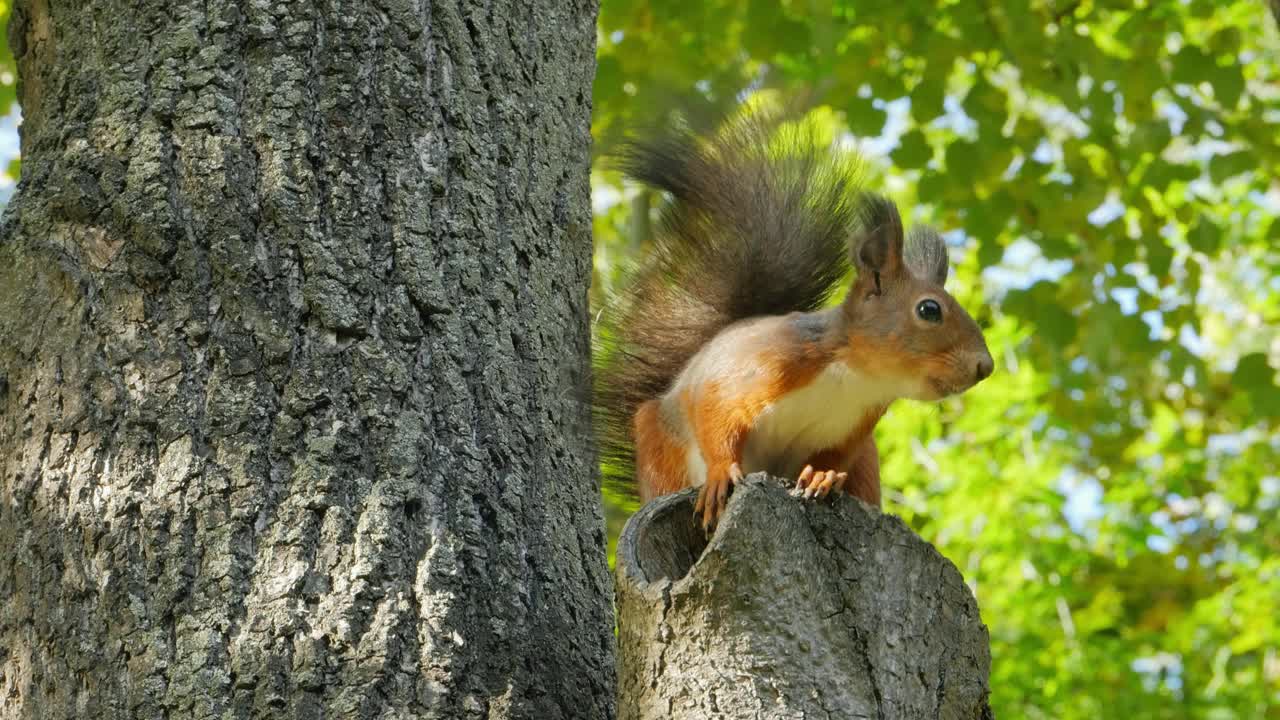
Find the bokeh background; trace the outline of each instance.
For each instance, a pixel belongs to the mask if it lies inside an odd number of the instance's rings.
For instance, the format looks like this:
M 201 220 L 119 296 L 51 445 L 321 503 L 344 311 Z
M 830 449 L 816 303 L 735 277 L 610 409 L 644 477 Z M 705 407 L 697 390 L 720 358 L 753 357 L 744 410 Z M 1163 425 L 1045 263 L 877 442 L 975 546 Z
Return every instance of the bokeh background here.
M 899 402 L 876 431 L 884 458 L 886 505 L 954 561 L 976 593 L 993 642 L 992 705 L 1000 718 L 1206 718 L 1280 718 L 1280 350 L 1280 34 L 1264 0 L 951 2 L 798 0 L 602 0 L 594 120 L 596 273 L 592 301 L 606 299 L 625 264 L 643 256 L 657 199 L 623 182 L 603 161 L 625 131 L 675 108 L 724 108 L 755 92 L 801 93 L 818 120 L 869 156 L 875 185 L 899 202 L 910 222 L 932 222 L 946 230 L 955 267 L 948 286 L 986 328 L 999 374 L 963 396 L 938 405 Z M 0 35 L 0 200 L 7 200 L 19 173 L 14 66 Z M 614 535 L 634 503 L 607 491 L 606 504 Z M 0 21 L 8 22 L 9 4 L 0 0 Z
M 595 303 L 607 298 L 622 266 L 643 255 L 657 198 L 621 182 L 604 161 L 623 133 L 675 108 L 724 107 L 754 92 L 801 94 L 836 135 L 862 148 L 875 168 L 874 184 L 899 202 L 908 222 L 933 222 L 946 231 L 955 268 L 947 286 L 985 325 L 998 374 L 961 397 L 936 406 L 900 401 L 876 430 L 884 459 L 885 510 L 899 515 L 955 562 L 976 594 L 993 643 L 992 703 L 997 718 L 1280 718 L 1280 364 L 1280 33 L 1265 1 L 1209 2 L 1204 0 L 963 2 L 796 0 L 602 0 L 595 100 Z M 614 533 L 633 505 L 626 498 L 605 492 Z
M 20 158 L 18 136 L 18 126 L 20 122 L 20 112 L 16 100 L 17 81 L 15 64 L 9 46 L 7 32 L 0 32 L 0 206 L 6 205 L 14 189 L 20 174 Z M 12 4 L 9 0 L 0 0 L 0 28 L 7 30 Z

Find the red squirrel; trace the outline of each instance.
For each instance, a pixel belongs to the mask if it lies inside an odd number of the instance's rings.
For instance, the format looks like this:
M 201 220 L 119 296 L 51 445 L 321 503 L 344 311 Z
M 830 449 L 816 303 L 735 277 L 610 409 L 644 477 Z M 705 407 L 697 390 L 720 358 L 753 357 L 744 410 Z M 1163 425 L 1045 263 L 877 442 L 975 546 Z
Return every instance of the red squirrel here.
M 695 508 L 705 529 L 714 525 L 724 510 L 731 485 L 756 470 L 796 479 L 796 489 L 817 499 L 842 489 L 875 506 L 880 504 L 879 456 L 871 431 L 895 398 L 935 400 L 964 391 L 990 375 L 994 364 L 979 326 L 943 287 L 949 268 L 944 241 L 935 230 L 917 226 L 906 239 L 898 210 L 889 200 L 862 190 L 857 159 L 848 151 L 822 143 L 808 126 L 759 112 L 735 116 L 717 130 L 703 134 L 676 124 L 648 138 L 632 140 L 620 156 L 621 169 L 634 179 L 666 194 L 649 256 L 603 313 L 595 402 L 607 477 L 634 474 L 642 501 L 693 486 L 700 488 Z M 843 302 L 825 307 L 850 274 L 853 278 Z

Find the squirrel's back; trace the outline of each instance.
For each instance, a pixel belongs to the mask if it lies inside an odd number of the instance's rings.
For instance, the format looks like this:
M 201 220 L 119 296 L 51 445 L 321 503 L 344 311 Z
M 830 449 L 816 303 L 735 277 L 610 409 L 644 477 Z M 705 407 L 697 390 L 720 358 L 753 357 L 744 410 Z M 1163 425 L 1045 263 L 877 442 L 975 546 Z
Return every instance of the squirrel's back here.
M 626 279 L 624 289 L 607 303 L 597 331 L 595 410 L 607 483 L 626 488 L 633 472 L 631 425 L 639 405 L 664 393 L 697 350 L 728 325 L 748 317 L 812 311 L 824 305 L 850 271 L 848 241 L 860 222 L 860 166 L 854 154 L 819 139 L 821 134 L 805 121 L 788 122 L 777 114 L 758 112 L 737 115 L 714 132 L 699 134 L 682 125 L 628 143 L 618 164 L 630 177 L 668 195 L 646 260 Z

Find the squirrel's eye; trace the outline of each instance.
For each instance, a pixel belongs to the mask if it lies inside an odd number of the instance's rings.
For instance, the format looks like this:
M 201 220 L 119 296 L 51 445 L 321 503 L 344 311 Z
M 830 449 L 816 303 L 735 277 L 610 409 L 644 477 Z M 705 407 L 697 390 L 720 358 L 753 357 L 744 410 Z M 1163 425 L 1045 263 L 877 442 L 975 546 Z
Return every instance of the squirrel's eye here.
M 942 323 L 942 309 L 940 305 L 936 300 L 930 299 L 924 299 L 916 307 L 916 314 L 923 320 L 933 323 Z

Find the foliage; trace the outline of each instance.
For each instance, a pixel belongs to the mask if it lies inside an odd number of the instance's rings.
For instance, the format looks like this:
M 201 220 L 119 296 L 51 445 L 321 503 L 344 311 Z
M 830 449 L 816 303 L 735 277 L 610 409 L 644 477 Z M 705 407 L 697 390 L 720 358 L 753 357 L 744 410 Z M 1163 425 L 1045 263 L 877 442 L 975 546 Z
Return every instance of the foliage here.
M 7 32 L 0 34 L 0 117 L 7 117 L 17 108 L 17 71 L 15 62 L 9 47 Z M 0 144 L 0 196 L 6 198 L 20 173 L 21 162 L 18 156 L 16 137 L 5 137 Z M 0 0 L 0 28 L 7 28 L 12 8 L 11 3 L 5 0 Z M 0 133 L 16 134 L 16 127 L 10 128 L 6 122 L 0 128 Z
M 890 511 L 901 515 L 956 563 L 974 588 L 993 636 L 993 707 L 1001 718 L 1280 718 L 1280 385 L 1280 250 L 1280 36 L 1261 2 L 1189 0 L 936 3 L 602 0 L 594 129 L 601 158 L 628 127 L 646 123 L 672 106 L 724 106 L 761 87 L 796 92 L 843 124 L 882 165 L 884 188 L 921 220 L 948 229 L 957 268 L 950 286 L 988 329 L 998 374 L 959 399 L 936 406 L 899 402 L 879 428 Z M 607 293 L 620 265 L 644 246 L 646 198 L 596 160 L 597 301 Z
M 8 32 L 0 33 L 0 114 L 7 114 L 16 102 L 17 98 L 16 73 L 16 65 L 9 47 Z M 0 26 L 7 29 L 13 4 L 8 0 L 0 0 Z

